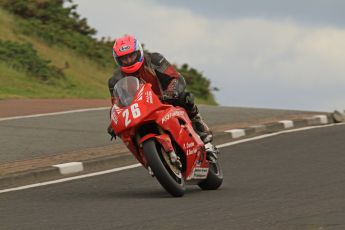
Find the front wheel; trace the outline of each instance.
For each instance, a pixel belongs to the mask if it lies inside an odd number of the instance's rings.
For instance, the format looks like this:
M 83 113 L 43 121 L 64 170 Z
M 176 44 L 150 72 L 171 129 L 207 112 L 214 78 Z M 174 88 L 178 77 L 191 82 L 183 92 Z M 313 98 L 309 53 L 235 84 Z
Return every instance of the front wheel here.
M 173 196 L 178 197 L 183 197 L 185 190 L 185 185 L 183 177 L 181 171 L 171 164 L 166 156 L 168 155 L 154 139 L 150 139 L 145 141 L 143 145 L 144 154 L 147 161 L 154 174 L 158 181 L 162 186 L 168 192 Z

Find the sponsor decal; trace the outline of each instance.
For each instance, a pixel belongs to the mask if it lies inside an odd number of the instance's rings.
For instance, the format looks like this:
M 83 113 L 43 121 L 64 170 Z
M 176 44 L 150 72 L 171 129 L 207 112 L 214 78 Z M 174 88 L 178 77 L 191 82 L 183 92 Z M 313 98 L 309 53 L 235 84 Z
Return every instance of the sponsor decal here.
M 207 177 L 209 169 L 207 168 L 195 168 L 194 171 L 194 178 L 197 179 L 203 179 Z
M 149 91 L 145 93 L 146 95 L 146 102 L 150 104 L 154 104 L 153 103 L 152 91 Z
M 198 167 L 194 168 L 193 172 L 188 179 L 206 179 L 209 171 L 209 168 L 203 168 Z
M 162 124 L 163 124 L 169 120 L 173 117 L 178 116 L 183 116 L 184 114 L 184 112 L 182 111 L 174 111 L 170 113 L 169 113 L 162 118 Z
M 187 149 L 186 153 L 187 155 L 188 156 L 194 154 L 195 154 L 199 151 L 198 150 L 197 148 L 192 148 L 194 149 Z
M 117 106 L 116 111 L 116 113 L 119 114 L 124 110 L 122 108 L 118 108 Z
M 191 148 L 195 146 L 195 143 L 193 142 L 188 143 L 188 142 L 184 144 L 183 145 L 184 149 L 187 149 Z
M 118 123 L 118 118 L 117 114 L 113 113 L 112 114 L 112 119 L 117 126 Z
M 122 111 L 124 109 L 119 108 L 118 106 L 114 105 L 112 109 L 111 116 L 112 120 L 116 123 L 114 124 L 118 124 L 118 116 Z
M 143 99 L 143 93 L 144 87 L 143 87 L 139 90 L 138 95 L 136 101 L 142 101 Z
M 114 124 L 118 124 L 118 109 L 119 109 L 115 104 L 112 108 L 111 113 L 111 119 L 116 123 Z
M 186 151 L 187 156 L 194 154 L 196 154 L 198 151 L 198 149 L 195 143 L 193 142 L 188 143 L 188 142 L 184 144 L 183 143 L 183 147 Z
M 141 95 L 143 93 L 144 89 L 144 87 L 142 87 L 139 91 L 139 93 L 137 94 Z
M 131 48 L 130 47 L 129 45 L 125 45 L 127 46 L 123 46 L 118 50 L 121 52 L 123 52 Z

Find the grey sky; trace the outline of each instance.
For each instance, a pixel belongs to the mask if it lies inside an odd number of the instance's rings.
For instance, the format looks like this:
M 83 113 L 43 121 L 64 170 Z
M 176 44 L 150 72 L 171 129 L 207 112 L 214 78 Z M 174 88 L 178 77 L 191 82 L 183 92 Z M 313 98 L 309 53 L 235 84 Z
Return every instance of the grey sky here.
M 345 0 L 261 0 L 257 1 L 253 0 L 223 0 L 219 1 L 199 0 L 160 0 L 158 4 L 163 4 L 174 7 L 185 7 L 191 10 L 195 13 L 211 17 L 231 19 L 244 18 L 256 18 L 275 19 L 290 18 L 301 22 L 302 23 L 312 24 L 345 26 Z
M 133 34 L 144 43 L 149 50 L 161 52 L 173 63 L 181 64 L 187 63 L 203 72 L 221 91 L 216 94 L 217 100 L 223 105 L 318 110 L 345 109 L 345 42 L 344 11 L 345 1 L 322 1 L 318 0 L 308 1 L 230 1 L 195 1 L 142 0 L 137 1 L 101 0 L 95 1 L 75 0 L 79 5 L 79 13 L 88 19 L 89 23 L 99 31 L 98 36 L 106 36 L 117 37 L 127 33 Z

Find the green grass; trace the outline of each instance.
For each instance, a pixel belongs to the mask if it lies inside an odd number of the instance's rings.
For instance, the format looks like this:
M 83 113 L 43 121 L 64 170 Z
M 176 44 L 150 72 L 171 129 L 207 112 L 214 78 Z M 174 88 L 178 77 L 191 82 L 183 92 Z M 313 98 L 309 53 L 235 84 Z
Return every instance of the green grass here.
M 67 74 L 67 80 L 57 80 L 54 85 L 50 84 L 45 84 L 32 78 L 27 76 L 26 74 L 9 67 L 2 63 L 0 63 L 0 99 L 17 98 L 108 98 L 108 90 L 106 86 L 106 82 L 102 85 L 87 84 L 87 83 L 80 84 L 77 79 L 71 78 Z
M 37 37 L 31 36 L 25 36 L 19 32 L 17 25 L 21 19 L 15 17 L 2 9 L 0 9 L 0 39 L 14 41 L 22 43 L 26 42 L 30 42 L 42 58 L 52 61 L 52 65 L 62 69 L 67 79 L 55 80 L 53 85 L 40 82 L 25 73 L 14 69 L 0 62 L 0 99 L 13 98 L 105 98 L 109 97 L 107 85 L 107 81 L 112 72 L 112 67 L 104 68 L 88 59 L 77 54 L 71 50 L 65 48 L 50 46 Z
M 195 103 L 198 104 L 214 105 L 218 105 L 218 104 L 213 97 L 208 99 L 207 100 L 198 98 L 195 99 Z
M 5 64 L 4 62 L 0 62 L 0 99 L 21 98 L 108 98 L 109 94 L 107 84 L 108 79 L 113 71 L 113 66 L 104 67 L 86 56 L 82 56 L 76 52 L 68 48 L 61 45 L 50 45 L 42 38 L 35 35 L 24 35 L 23 28 L 26 24 L 24 20 L 0 8 L 0 40 L 7 40 L 19 43 L 30 43 L 37 52 L 37 55 L 42 59 L 51 61 L 51 65 L 63 70 L 64 77 L 60 79 L 55 79 L 51 82 L 45 82 L 38 79 L 23 71 L 21 71 Z M 198 96 L 200 86 L 203 90 L 207 89 L 207 85 L 201 85 L 201 81 L 195 81 L 189 85 L 194 93 Z M 196 98 L 196 103 L 205 104 L 217 105 L 212 93 L 207 99 L 203 98 Z M 183 75 L 198 79 L 201 77 L 201 73 L 188 71 L 188 66 L 183 70 L 187 73 L 182 73 Z M 111 59 L 111 47 L 109 47 L 109 54 Z

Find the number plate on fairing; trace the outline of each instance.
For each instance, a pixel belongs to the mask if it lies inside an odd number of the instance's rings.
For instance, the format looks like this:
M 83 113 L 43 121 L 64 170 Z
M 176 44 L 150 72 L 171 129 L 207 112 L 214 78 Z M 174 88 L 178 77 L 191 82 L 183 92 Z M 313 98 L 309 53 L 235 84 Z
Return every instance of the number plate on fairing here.
M 196 167 L 188 178 L 188 180 L 193 179 L 206 179 L 208 174 L 209 170 L 208 168 L 204 168 Z

